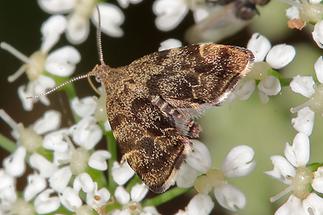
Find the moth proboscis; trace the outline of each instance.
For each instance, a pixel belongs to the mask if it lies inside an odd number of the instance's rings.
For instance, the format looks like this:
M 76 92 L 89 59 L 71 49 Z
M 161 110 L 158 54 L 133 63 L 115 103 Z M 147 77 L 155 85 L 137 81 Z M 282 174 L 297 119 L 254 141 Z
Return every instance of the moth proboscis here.
M 142 57 L 123 67 L 111 68 L 103 60 L 100 35 L 100 27 L 98 27 L 98 48 L 101 63 L 95 66 L 88 74 L 77 77 L 43 94 L 48 94 L 73 81 L 92 76 L 98 77 L 107 94 L 106 106 L 108 118 L 115 138 L 123 156 L 121 161 L 127 161 L 142 180 L 153 192 L 162 192 L 169 188 L 174 182 L 176 173 L 185 158 L 191 150 L 192 146 L 191 140 L 199 137 L 200 129 L 199 125 L 195 122 L 195 118 L 208 108 L 220 104 L 235 87 L 239 79 L 247 74 L 252 64 L 254 57 L 251 51 L 244 48 L 227 45 L 222 45 L 207 43 L 186 46 L 153 53 Z

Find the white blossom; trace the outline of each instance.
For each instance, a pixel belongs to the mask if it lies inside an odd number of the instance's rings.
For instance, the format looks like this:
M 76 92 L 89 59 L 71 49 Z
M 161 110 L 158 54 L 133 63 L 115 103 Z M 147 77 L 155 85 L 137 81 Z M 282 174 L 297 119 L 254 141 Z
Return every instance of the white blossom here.
M 167 49 L 175 48 L 183 46 L 182 45 L 181 41 L 173 38 L 171 38 L 166 40 L 165 40 L 160 43 L 160 48 L 159 46 L 158 51 L 169 50 Z
M 287 143 L 285 149 L 285 157 L 281 156 L 273 156 L 271 157 L 274 169 L 265 173 L 270 176 L 279 180 L 289 186 L 282 192 L 271 198 L 272 202 L 291 192 L 291 194 L 287 202 L 286 202 L 276 211 L 275 215 L 294 214 L 313 214 L 308 211 L 313 211 L 315 215 L 323 213 L 323 209 L 322 205 L 323 199 L 313 192 L 308 189 L 308 186 L 311 185 L 315 192 L 319 192 L 323 191 L 322 185 L 323 185 L 320 168 L 314 172 L 314 177 L 311 170 L 305 166 L 308 164 L 310 153 L 310 146 L 308 136 L 303 133 L 298 133 L 295 137 L 292 145 Z
M 79 44 L 85 41 L 89 34 L 90 22 L 90 18 L 95 25 L 99 24 L 98 23 L 98 16 L 96 8 L 96 1 L 92 0 L 77 1 L 73 0 L 64 0 L 64 2 L 60 0 L 56 2 L 53 0 L 38 0 L 39 4 L 43 10 L 47 12 L 52 14 L 69 13 L 67 17 L 66 37 L 70 42 L 75 44 Z M 101 28 L 102 32 L 110 36 L 115 37 L 119 37 L 123 36 L 123 32 L 120 27 L 123 23 L 125 18 L 123 13 L 118 7 L 112 4 L 108 3 L 99 3 L 98 6 L 100 11 L 101 17 Z M 127 2 L 124 0 L 122 0 L 123 6 L 125 6 Z
M 320 48 L 323 48 L 323 20 L 315 24 L 314 29 L 312 33 L 313 38 L 314 40 Z
M 55 87 L 55 81 L 51 78 L 43 75 L 44 71 L 63 77 L 71 75 L 75 71 L 75 66 L 80 60 L 80 54 L 76 49 L 70 46 L 66 46 L 49 53 L 52 48 L 58 41 L 61 34 L 65 31 L 66 25 L 66 18 L 60 15 L 50 16 L 50 18 L 44 22 L 41 28 L 42 38 L 42 43 L 39 50 L 35 52 L 29 57 L 26 56 L 7 43 L 1 41 L 0 47 L 10 52 L 24 63 L 14 74 L 8 77 L 8 81 L 12 82 L 25 73 L 27 74 L 29 81 L 26 85 L 23 85 L 18 88 L 18 95 L 22 102 L 25 110 L 30 111 L 33 107 L 33 100 L 26 98 L 36 96 L 42 93 L 47 89 Z M 41 95 L 40 100 L 44 105 L 49 105 L 50 103 L 47 97 Z
M 134 174 L 134 172 L 127 162 L 122 163 L 121 166 L 118 162 L 114 162 L 112 168 L 112 176 L 114 181 L 119 185 L 124 185 Z

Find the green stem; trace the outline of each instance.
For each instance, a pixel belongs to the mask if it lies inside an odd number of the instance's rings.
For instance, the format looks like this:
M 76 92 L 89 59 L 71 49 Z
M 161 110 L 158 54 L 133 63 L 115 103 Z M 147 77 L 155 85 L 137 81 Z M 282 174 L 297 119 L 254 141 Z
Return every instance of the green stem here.
M 181 195 L 190 191 L 191 191 L 191 189 L 187 189 L 181 188 L 175 187 L 177 188 L 173 188 L 164 193 L 152 198 L 148 199 L 144 201 L 143 201 L 142 205 L 145 206 L 158 206 L 171 200 Z
M 12 141 L 6 137 L 1 134 L 0 135 L 0 147 L 11 153 L 15 151 L 16 149 L 16 144 Z
M 115 139 L 113 135 L 112 131 L 107 131 L 106 133 L 106 137 L 108 150 L 110 153 L 112 158 L 108 159 L 108 167 L 109 165 L 108 172 L 108 187 L 110 191 L 110 192 L 114 192 L 117 186 L 117 185 L 114 181 L 112 175 L 112 170 L 113 164 L 117 159 L 117 147 Z

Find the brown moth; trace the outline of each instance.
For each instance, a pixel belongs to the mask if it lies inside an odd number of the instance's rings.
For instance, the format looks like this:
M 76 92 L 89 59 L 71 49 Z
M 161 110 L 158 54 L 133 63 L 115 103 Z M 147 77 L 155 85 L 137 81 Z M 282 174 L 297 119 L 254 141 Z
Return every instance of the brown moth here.
M 121 161 L 127 161 L 131 167 L 148 187 L 154 192 L 162 192 L 169 188 L 174 182 L 176 173 L 187 155 L 191 150 L 191 139 L 199 138 L 200 126 L 193 120 L 209 107 L 219 105 L 234 88 L 239 80 L 248 73 L 253 62 L 254 57 L 251 51 L 240 47 L 208 43 L 186 46 L 153 53 L 140 58 L 127 66 L 112 68 L 105 64 L 102 53 L 100 31 L 100 26 L 97 33 L 99 55 L 101 64 L 97 65 L 88 74 L 77 77 L 40 95 L 46 95 L 73 81 L 92 76 L 99 79 L 107 94 L 106 107 L 108 117 L 114 136 L 123 156 Z
M 231 92 L 239 79 L 247 74 L 253 61 L 253 55 L 249 50 L 233 46 L 208 43 L 204 44 L 193 45 L 152 53 L 136 60 L 129 65 L 117 68 L 112 68 L 103 63 L 95 66 L 93 70 L 88 73 L 89 76 L 95 76 L 99 78 L 107 93 L 106 109 L 109 121 L 115 138 L 121 150 L 123 161 L 127 161 L 132 168 L 140 177 L 145 184 L 154 192 L 163 192 L 173 183 L 176 172 L 187 155 L 191 150 L 191 143 L 190 139 L 199 137 L 199 125 L 193 120 L 209 107 L 217 105 Z

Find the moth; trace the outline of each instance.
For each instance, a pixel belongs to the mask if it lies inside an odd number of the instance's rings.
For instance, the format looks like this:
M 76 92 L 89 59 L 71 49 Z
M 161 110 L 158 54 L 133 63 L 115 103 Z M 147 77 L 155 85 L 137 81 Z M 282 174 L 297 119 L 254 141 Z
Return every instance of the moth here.
M 194 120 L 207 109 L 220 104 L 234 88 L 239 80 L 249 72 L 254 58 L 252 52 L 244 48 L 227 45 L 220 45 L 209 43 L 191 45 L 153 53 L 142 57 L 123 67 L 112 68 L 104 63 L 101 46 L 100 37 L 98 35 L 98 46 L 101 63 L 95 66 L 88 74 L 77 77 L 45 93 L 44 95 L 52 92 L 68 83 L 83 78 L 93 76 L 99 79 L 107 94 L 106 107 L 108 117 L 114 136 L 123 156 L 121 161 L 126 161 L 148 187 L 154 192 L 160 193 L 166 190 L 173 184 L 177 171 L 188 154 L 192 150 L 191 140 L 199 137 L 200 127 Z
M 220 41 L 228 37 L 233 35 L 248 25 L 251 21 L 253 17 L 259 13 L 256 6 L 263 6 L 267 4 L 270 0 L 207 0 L 202 4 L 207 4 L 208 8 L 208 16 L 188 29 L 185 34 L 186 41 L 193 43 L 204 41 Z

